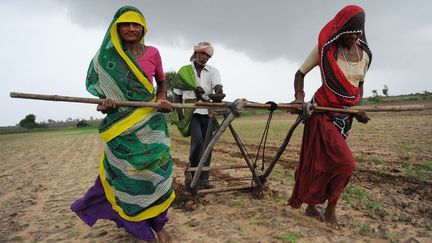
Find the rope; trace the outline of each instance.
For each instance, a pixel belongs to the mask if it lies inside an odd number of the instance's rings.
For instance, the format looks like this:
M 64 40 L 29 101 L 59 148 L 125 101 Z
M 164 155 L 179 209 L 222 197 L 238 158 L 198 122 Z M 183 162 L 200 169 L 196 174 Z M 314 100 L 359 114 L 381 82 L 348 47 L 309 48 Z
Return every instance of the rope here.
M 309 117 L 314 109 L 314 106 L 309 103 L 303 103 L 303 112 L 299 115 L 294 123 L 289 130 L 284 140 L 273 159 L 268 166 L 265 172 L 260 176 L 260 180 L 264 182 L 266 181 L 266 179 L 269 175 L 273 169 L 276 163 L 279 159 L 282 154 L 285 150 L 289 142 L 294 131 L 300 123 Z
M 269 130 L 271 121 L 272 119 L 273 112 L 277 109 L 277 105 L 276 103 L 272 101 L 269 101 L 265 103 L 268 104 L 272 105 L 271 106 L 268 110 L 270 111 L 267 121 L 261 140 L 259 144 L 258 150 L 255 158 L 254 165 L 255 169 L 257 167 L 256 163 L 257 164 L 261 149 L 261 145 L 263 149 L 262 150 L 261 167 L 261 171 L 264 171 L 265 159 L 265 152 L 268 135 Z
M 278 106 L 275 102 L 271 101 L 269 101 L 264 104 L 269 104 L 272 106 L 267 110 L 272 111 L 276 110 Z

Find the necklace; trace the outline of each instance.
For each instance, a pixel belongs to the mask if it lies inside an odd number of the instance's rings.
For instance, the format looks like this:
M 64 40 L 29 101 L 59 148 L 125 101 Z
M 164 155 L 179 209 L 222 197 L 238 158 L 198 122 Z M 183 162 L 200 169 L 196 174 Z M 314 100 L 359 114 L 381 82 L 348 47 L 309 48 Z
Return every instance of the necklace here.
M 348 64 L 349 60 L 347 58 L 345 54 L 345 52 L 343 47 L 341 47 L 342 51 L 342 54 L 344 58 L 347 72 L 348 78 L 347 76 L 348 81 L 351 77 L 349 76 L 351 76 L 351 72 L 350 68 Z M 349 62 L 355 65 L 359 63 L 360 61 L 360 55 L 356 44 L 355 47 L 355 48 L 357 56 L 357 62 Z M 350 52 L 348 52 L 348 53 L 350 57 L 352 56 Z

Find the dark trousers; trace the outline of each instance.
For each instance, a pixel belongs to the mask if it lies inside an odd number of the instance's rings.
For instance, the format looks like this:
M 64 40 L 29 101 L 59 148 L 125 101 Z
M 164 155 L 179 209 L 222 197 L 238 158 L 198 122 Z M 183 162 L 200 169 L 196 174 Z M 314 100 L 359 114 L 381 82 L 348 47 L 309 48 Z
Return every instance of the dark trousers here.
M 197 167 L 202 156 L 205 150 L 205 144 L 204 144 L 209 122 L 210 119 L 208 115 L 193 114 L 191 121 L 190 128 L 191 140 L 190 155 L 189 160 L 192 167 Z M 200 175 L 200 180 L 199 184 L 204 185 L 204 186 L 209 184 L 209 171 L 202 171 Z M 211 158 L 211 152 L 205 162 L 203 166 L 210 166 Z

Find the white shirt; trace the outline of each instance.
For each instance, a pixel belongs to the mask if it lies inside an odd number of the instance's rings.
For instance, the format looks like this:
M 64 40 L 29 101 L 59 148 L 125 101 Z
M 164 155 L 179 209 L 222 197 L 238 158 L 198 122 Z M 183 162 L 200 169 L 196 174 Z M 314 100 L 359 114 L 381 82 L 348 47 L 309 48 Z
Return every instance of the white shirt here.
M 217 85 L 222 85 L 220 76 L 219 72 L 216 68 L 206 64 L 201 72 L 200 77 L 198 77 L 196 69 L 194 64 L 192 62 L 192 68 L 194 72 L 197 83 L 197 85 L 203 88 L 205 92 L 203 96 L 204 98 L 208 99 L 208 94 L 214 94 L 214 87 Z M 173 89 L 174 94 L 181 95 L 183 100 L 196 99 L 195 92 L 190 90 Z M 205 115 L 209 114 L 207 109 L 197 109 L 193 112 L 196 113 Z

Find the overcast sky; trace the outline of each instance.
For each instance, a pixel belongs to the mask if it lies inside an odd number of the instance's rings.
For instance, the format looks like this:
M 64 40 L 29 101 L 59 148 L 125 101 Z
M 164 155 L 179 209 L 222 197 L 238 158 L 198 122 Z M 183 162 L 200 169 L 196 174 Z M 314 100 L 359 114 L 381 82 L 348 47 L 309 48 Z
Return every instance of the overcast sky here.
M 430 58 L 432 51 L 432 19 L 430 13 L 432 2 L 427 0 L 359 1 L 334 0 L 320 1 L 305 0 L 299 1 L 277 0 L 256 1 L 252 0 L 149 0 L 131 1 L 109 0 L 9 0 L 0 0 L 1 17 L 0 28 L 3 32 L 0 44 L 2 51 L 0 58 L 0 101 L 5 110 L 0 118 L 0 126 L 15 125 L 29 113 L 36 115 L 37 122 L 55 120 L 98 118 L 103 116 L 95 110 L 95 105 L 59 102 L 13 99 L 9 97 L 9 92 L 20 92 L 92 97 L 85 89 L 85 77 L 89 62 L 99 47 L 108 26 L 116 10 L 123 5 L 136 5 L 143 13 L 147 21 L 148 31 L 145 40 L 147 44 L 157 47 L 161 54 L 165 71 L 177 70 L 188 62 L 194 44 L 203 41 L 211 42 L 215 47 L 215 53 L 208 63 L 220 70 L 227 102 L 239 98 L 262 102 L 270 101 L 281 102 L 293 101 L 293 76 L 316 42 L 319 31 L 340 9 L 348 4 L 358 4 L 366 10 L 366 35 L 373 54 L 373 61 L 365 80 L 365 96 L 370 96 L 374 89 L 380 92 L 386 84 L 391 95 L 431 91 Z M 322 82 L 317 67 L 305 78 L 306 99 L 310 98 Z

